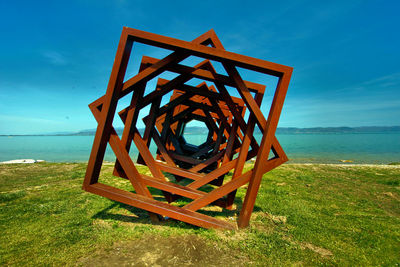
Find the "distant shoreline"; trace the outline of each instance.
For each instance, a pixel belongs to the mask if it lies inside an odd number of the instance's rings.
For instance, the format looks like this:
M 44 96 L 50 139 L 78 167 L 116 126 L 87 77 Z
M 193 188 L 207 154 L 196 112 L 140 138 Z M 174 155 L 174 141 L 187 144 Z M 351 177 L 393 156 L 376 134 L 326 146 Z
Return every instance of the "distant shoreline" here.
M 315 166 L 323 166 L 346 167 L 361 167 L 384 168 L 393 168 L 397 169 L 400 168 L 400 163 L 396 164 L 376 164 L 354 163 L 350 163 L 346 164 L 342 163 L 292 163 L 289 161 L 282 165 Z M 87 164 L 87 162 L 56 162 L 40 160 L 26 159 L 22 163 L 23 159 L 17 159 L 4 162 L 0 162 L 0 165 L 21 164 L 36 164 L 40 163 L 61 164 Z M 115 164 L 115 162 L 103 161 L 103 165 L 111 166 Z M 255 164 L 249 161 L 245 164 Z M 134 165 L 143 166 L 144 165 L 136 163 Z
M 400 133 L 400 126 L 365 126 L 363 127 L 315 127 L 307 128 L 285 127 L 279 127 L 276 132 L 278 134 L 359 134 L 368 133 L 372 134 L 387 133 Z M 97 129 L 90 129 L 88 130 L 84 130 L 77 132 L 62 132 L 56 133 L 34 134 L 1 134 L 0 136 L 12 137 L 23 136 L 94 136 Z M 204 134 L 205 127 L 188 127 L 185 131 L 186 134 L 193 135 L 200 134 Z M 123 128 L 116 128 L 117 134 L 122 134 Z M 254 134 L 262 134 L 257 128 Z M 139 132 L 143 133 L 145 129 L 139 129 Z

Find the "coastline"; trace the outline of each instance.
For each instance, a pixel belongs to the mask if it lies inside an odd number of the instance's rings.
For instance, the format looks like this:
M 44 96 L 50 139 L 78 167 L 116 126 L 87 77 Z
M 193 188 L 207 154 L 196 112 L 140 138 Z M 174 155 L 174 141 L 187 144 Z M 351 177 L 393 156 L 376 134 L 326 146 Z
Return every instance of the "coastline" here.
M 348 164 L 338 163 L 285 163 L 285 165 L 300 165 L 305 166 L 303 165 L 316 166 L 314 165 L 323 166 L 328 166 L 347 167 L 370 167 L 385 168 L 389 168 L 400 169 L 400 163 L 399 165 L 395 164 L 376 164 L 352 163 Z
M 291 163 L 290 161 L 283 164 L 282 166 L 286 165 L 301 166 L 325 166 L 330 167 L 328 166 L 343 167 L 362 167 L 383 168 L 396 169 L 400 169 L 400 163 L 378 164 L 374 164 L 356 163 L 352 162 L 347 163 L 299 163 L 295 162 Z M 47 161 L 39 159 L 16 159 L 12 160 L 0 162 L 1 165 L 20 164 L 48 163 L 53 164 L 87 164 L 87 162 L 73 162 L 75 161 L 67 162 L 57 162 Z M 111 166 L 115 164 L 115 162 L 109 161 L 103 161 L 103 165 Z M 254 164 L 254 160 L 249 160 L 246 164 Z M 143 167 L 144 165 L 136 163 L 134 164 Z

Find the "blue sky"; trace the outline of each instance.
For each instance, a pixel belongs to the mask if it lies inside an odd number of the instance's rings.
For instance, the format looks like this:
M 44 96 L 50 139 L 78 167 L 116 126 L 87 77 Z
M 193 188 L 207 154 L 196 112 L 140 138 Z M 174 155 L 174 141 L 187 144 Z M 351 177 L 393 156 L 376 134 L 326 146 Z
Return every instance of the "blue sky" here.
M 294 70 L 279 126 L 288 127 L 400 125 L 400 66 L 399 1 L 195 1 L 87 1 L 0 1 L 0 134 L 33 134 L 51 132 L 74 131 L 95 128 L 96 124 L 87 106 L 91 102 L 104 94 L 110 73 L 122 27 L 126 26 L 190 41 L 210 29 L 214 29 L 227 50 L 291 66 Z M 163 55 L 160 51 L 152 51 L 144 48 L 133 50 L 139 55 L 132 58 L 140 58 L 140 52 L 153 56 Z M 263 82 L 261 77 L 245 74 L 252 80 Z M 127 72 L 134 75 L 134 62 Z M 275 81 L 267 79 L 268 87 Z

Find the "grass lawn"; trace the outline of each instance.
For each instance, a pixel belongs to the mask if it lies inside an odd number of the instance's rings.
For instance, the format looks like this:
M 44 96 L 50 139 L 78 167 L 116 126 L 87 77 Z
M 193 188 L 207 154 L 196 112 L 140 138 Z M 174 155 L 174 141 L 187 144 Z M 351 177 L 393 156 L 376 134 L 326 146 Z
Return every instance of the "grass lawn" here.
M 249 228 L 235 231 L 207 230 L 176 221 L 168 221 L 153 225 L 146 212 L 82 191 L 81 187 L 86 165 L 81 163 L 0 164 L 0 266 L 11 265 L 64 265 L 115 266 L 136 265 L 143 266 L 168 265 L 190 266 L 291 265 L 375 265 L 398 266 L 400 262 L 400 166 L 290 165 L 282 166 L 264 176 Z M 100 181 L 128 189 L 130 184 L 126 181 L 112 176 L 112 165 L 104 165 Z M 237 211 L 224 211 L 221 215 L 218 208 L 209 208 L 203 212 L 231 220 L 237 219 Z M 236 205 L 240 207 L 244 191 L 239 189 Z

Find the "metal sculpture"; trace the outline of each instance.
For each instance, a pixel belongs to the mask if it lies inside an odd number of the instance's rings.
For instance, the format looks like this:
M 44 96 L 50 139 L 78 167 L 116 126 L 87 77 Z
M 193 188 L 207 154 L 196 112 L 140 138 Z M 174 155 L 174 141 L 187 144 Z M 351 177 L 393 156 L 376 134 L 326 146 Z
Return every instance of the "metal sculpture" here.
M 89 105 L 98 125 L 83 185 L 83 190 L 148 211 L 153 222 L 164 216 L 202 227 L 211 228 L 236 229 L 235 225 L 230 222 L 203 214 L 200 210 L 208 205 L 214 205 L 231 210 L 238 187 L 248 184 L 238 220 L 238 227 L 248 226 L 262 178 L 265 173 L 287 161 L 287 157 L 276 138 L 275 133 L 292 72 L 290 67 L 226 51 L 212 29 L 190 42 L 124 27 L 120 39 L 106 94 Z M 113 174 L 129 180 L 136 193 L 126 191 L 98 182 L 99 175 L 107 143 L 111 146 L 117 158 Z M 124 81 L 126 71 L 132 47 L 135 42 L 166 49 L 173 51 L 169 55 L 161 59 L 143 56 L 138 74 Z M 237 67 L 277 77 L 278 78 L 267 120 L 260 109 L 266 86 L 241 79 Z M 186 141 L 183 134 L 186 124 L 193 119 L 206 123 L 208 131 L 207 139 L 202 145 L 194 146 Z M 124 130 L 120 139 L 112 125 L 119 99 L 131 93 L 130 105 L 118 113 L 124 124 Z M 139 151 L 137 162 L 146 165 L 151 173 L 151 176 L 139 172 L 128 152 L 133 143 Z M 146 127 L 142 136 L 139 132 L 137 126 L 139 112 L 149 106 L 148 116 L 142 117 Z M 147 187 L 155 188 L 162 191 L 166 201 L 155 200 Z M 192 56 L 203 58 L 202 62 L 194 66 L 184 65 L 182 61 Z M 193 201 L 181 207 L 170 203 L 184 196 Z M 149 93 L 145 94 L 147 83 L 154 78 L 158 78 L 156 88 Z M 170 80 L 163 79 L 158 76 L 166 71 L 176 73 L 176 77 Z M 245 161 L 255 157 L 254 168 L 244 172 Z M 218 73 L 214 67 L 212 61 L 220 62 L 227 75 Z M 258 127 L 262 134 L 261 143 L 257 142 L 253 136 L 254 128 Z M 151 140 L 158 146 L 155 158 L 149 150 Z M 226 86 L 235 88 L 241 97 L 232 97 Z M 163 97 L 172 92 L 172 96 L 167 104 L 161 105 Z M 194 78 L 202 80 L 197 86 L 189 85 L 188 81 Z M 234 173 L 228 182 L 223 179 L 230 170 Z M 192 181 L 184 185 L 177 183 L 182 179 Z M 212 187 L 211 191 L 203 190 L 203 186 Z M 176 179 L 169 178 L 166 174 L 172 174 Z M 209 87 L 205 81 L 214 84 Z M 272 150 L 273 157 L 268 157 Z

